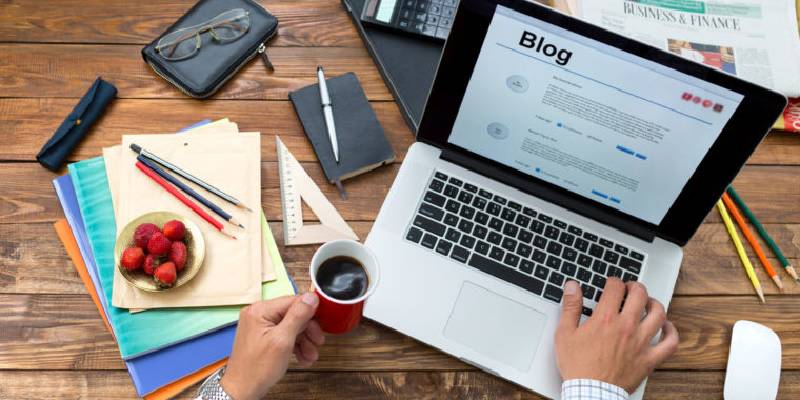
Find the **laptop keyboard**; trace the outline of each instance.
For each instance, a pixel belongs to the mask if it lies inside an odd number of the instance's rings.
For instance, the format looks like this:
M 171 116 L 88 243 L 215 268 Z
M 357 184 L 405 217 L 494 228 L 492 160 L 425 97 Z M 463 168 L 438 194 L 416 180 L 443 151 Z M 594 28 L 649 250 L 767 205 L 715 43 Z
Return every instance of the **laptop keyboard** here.
M 646 257 L 643 253 L 572 224 L 506 198 L 455 177 L 437 171 L 432 176 L 411 224 L 405 235 L 405 239 L 441 255 L 515 285 L 555 303 L 560 303 L 565 282 L 571 278 L 581 283 L 585 300 L 583 314 L 589 316 L 599 300 L 608 277 L 617 277 L 626 282 L 638 280 Z

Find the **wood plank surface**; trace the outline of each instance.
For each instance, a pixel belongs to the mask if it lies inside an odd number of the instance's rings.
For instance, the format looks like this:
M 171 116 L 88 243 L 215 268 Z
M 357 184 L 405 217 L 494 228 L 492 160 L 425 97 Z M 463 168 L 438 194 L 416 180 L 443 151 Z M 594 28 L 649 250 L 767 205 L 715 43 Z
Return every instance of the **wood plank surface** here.
M 268 398 L 289 400 L 328 399 L 368 400 L 381 399 L 397 400 L 472 399 L 534 400 L 543 398 L 511 383 L 483 373 L 468 371 L 447 372 L 382 372 L 364 373 L 291 372 L 271 390 Z M 119 371 L 44 371 L 33 374 L 23 371 L 0 371 L 0 382 L 9 382 L 0 388 L 0 398 L 22 398 L 30 400 L 50 400 L 54 398 L 76 398 L 117 400 L 134 398 L 135 394 L 126 373 Z M 649 379 L 646 394 L 646 399 L 705 400 L 722 399 L 722 387 L 725 375 L 721 372 L 669 371 L 658 371 Z M 797 399 L 800 391 L 793 383 L 800 378 L 798 371 L 787 371 L 782 374 L 778 400 Z M 197 389 L 193 388 L 180 395 L 177 399 L 192 399 Z
M 155 74 L 140 56 L 141 46 L 132 45 L 16 44 L 0 44 L 0 86 L 0 97 L 80 98 L 99 74 L 118 88 L 117 98 L 160 98 L 187 99 L 184 94 Z M 323 65 L 330 77 L 349 72 L 356 73 L 368 97 L 372 100 L 393 100 L 366 49 L 354 47 L 277 47 L 268 49 L 269 56 L 275 67 L 275 72 L 268 72 L 260 58 L 253 59 L 212 98 L 219 99 L 253 99 L 286 100 L 289 92 L 316 82 L 316 66 Z
M 253 60 L 211 100 L 190 100 L 156 76 L 142 60 L 139 51 L 188 9 L 196 0 L 145 2 L 122 0 L 4 0 L 0 2 L 0 260 L 0 399 L 86 398 L 127 399 L 136 395 L 114 344 L 51 226 L 62 214 L 50 181 L 57 176 L 34 163 L 35 155 L 96 76 L 100 75 L 117 85 L 120 94 L 83 143 L 69 156 L 71 162 L 101 155 L 101 148 L 117 144 L 125 133 L 170 133 L 201 119 L 230 117 L 244 131 L 262 131 L 262 202 L 286 265 L 300 288 L 308 287 L 307 265 L 317 246 L 283 247 L 274 135 L 278 134 L 361 238 L 365 238 L 398 169 L 399 162 L 345 183 L 350 199 L 344 202 L 325 180 L 286 94 L 315 81 L 315 65 L 322 64 L 330 76 L 355 71 L 400 161 L 414 139 L 339 0 L 266 0 L 260 2 L 280 19 L 279 33 L 267 49 L 277 71 L 268 74 L 260 60 Z M 767 294 L 767 305 L 758 304 L 718 215 L 713 209 L 687 247 L 669 314 L 681 333 L 680 351 L 649 379 L 647 399 L 721 399 L 732 324 L 741 318 L 760 322 L 776 330 L 783 343 L 783 369 L 779 399 L 800 398 L 800 307 L 800 286 L 785 279 L 786 291 L 781 295 L 756 263 Z M 540 399 L 536 395 L 369 320 L 348 336 L 330 337 L 316 366 L 303 370 L 295 366 L 269 397 L 276 399 L 443 399 Z M 800 142 L 797 135 L 773 131 L 759 147 L 734 183 L 794 264 L 800 264 Z M 191 398 L 192 390 L 179 398 Z
M 122 135 L 148 133 L 170 133 L 204 119 L 215 119 L 227 118 L 237 123 L 241 131 L 262 131 L 262 161 L 277 161 L 274 136 L 279 135 L 298 160 L 316 163 L 317 159 L 291 104 L 287 101 L 271 102 L 242 100 L 238 101 L 201 101 L 188 99 L 174 100 L 152 100 L 116 100 L 87 136 L 68 158 L 74 161 L 102 155 L 102 148 L 120 144 Z M 75 105 L 75 99 L 0 99 L 0 156 L 0 160 L 25 161 L 34 161 L 39 150 Z M 373 102 L 372 106 L 399 160 L 403 158 L 407 149 L 414 141 L 413 135 L 401 116 L 398 106 L 393 102 Z M 792 164 L 792 158 L 785 158 L 786 164 Z M 796 162 L 800 165 L 800 155 Z
M 108 113 L 101 118 L 87 137 L 70 156 L 69 160 L 79 160 L 99 155 L 103 147 L 119 144 L 121 135 L 136 133 L 170 133 L 205 118 L 216 119 L 227 117 L 238 123 L 242 131 L 260 131 L 267 137 L 278 133 L 300 161 L 317 161 L 290 102 L 232 101 L 201 101 L 188 99 L 172 100 L 137 99 L 122 99 L 113 102 Z M 40 148 L 44 144 L 75 104 L 75 99 L 0 99 L 0 142 L 5 143 L 0 150 L 0 160 L 33 161 Z M 800 142 L 795 134 L 772 132 L 759 147 L 748 163 L 772 165 L 800 165 Z M 414 138 L 394 102 L 373 102 L 372 106 L 400 160 Z M 266 160 L 274 160 L 274 140 L 262 140 L 262 157 Z
M 0 168 L 0 224 L 53 221 L 63 215 L 50 183 L 57 176 L 34 163 L 9 163 Z M 797 168 L 785 166 L 747 166 L 733 183 L 741 195 L 756 212 L 763 223 L 800 223 L 800 207 L 795 207 L 800 201 L 800 175 Z M 365 221 L 374 220 L 400 166 L 396 163 L 346 181 L 345 186 L 350 198 L 345 201 L 340 198 L 335 186 L 326 183 L 320 166 L 315 162 L 304 162 L 303 166 L 344 218 L 348 220 Z M 262 203 L 267 219 L 271 221 L 281 220 L 280 191 L 277 161 L 264 161 L 262 165 Z M 719 217 L 712 209 L 706 222 L 719 222 Z M 270 157 L 273 152 L 266 152 L 264 158 Z M 270 139 L 262 142 L 274 146 Z M 771 182 L 768 187 L 762 182 Z
M 6 0 L 0 3 L 0 42 L 38 43 L 136 44 L 141 47 L 160 35 L 194 4 L 195 0 L 176 0 L 151 2 L 120 0 L 59 0 L 56 6 L 52 3 L 35 0 Z M 288 46 L 364 47 L 355 29 L 339 1 L 309 0 L 269 0 L 259 2 L 279 19 L 279 32 L 269 46 L 281 47 Z
M 85 290 L 73 266 L 65 257 L 65 253 L 50 222 L 21 224 L 0 224 L 0 294 L 85 294 Z M 753 290 L 746 278 L 738 258 L 722 224 L 709 223 L 702 226 L 696 236 L 685 248 L 685 256 L 675 291 L 676 295 L 706 295 L 711 294 L 753 297 Z M 271 222 L 270 227 L 276 237 L 282 257 L 300 288 L 308 287 L 309 281 L 306 273 L 308 262 L 316 249 L 316 245 L 284 247 L 283 242 L 283 228 L 281 222 Z M 800 251 L 791 243 L 800 236 L 800 224 L 785 225 L 771 224 L 766 228 L 776 234 L 776 239 L 787 251 L 787 255 L 794 265 L 800 265 Z M 765 292 L 769 295 L 780 293 L 757 263 L 756 273 L 764 284 Z M 785 283 L 785 295 L 800 295 L 800 286 L 790 281 L 788 275 L 780 271 Z M 371 222 L 350 222 L 353 229 L 361 238 L 365 238 L 371 226 Z M 748 247 L 749 252 L 755 263 L 755 256 Z M 778 266 L 777 260 L 771 258 L 773 265 Z
M 105 331 L 94 306 L 88 296 L 42 294 L 38 295 L 0 295 L 0 318 L 3 322 L 0 332 L 0 369 L 73 369 L 121 369 L 123 365 L 111 336 Z M 725 370 L 732 327 L 737 320 L 746 319 L 764 324 L 776 331 L 782 342 L 782 369 L 800 370 L 800 332 L 797 328 L 797 308 L 798 300 L 796 296 L 769 296 L 767 304 L 762 306 L 754 296 L 678 296 L 670 303 L 669 316 L 679 330 L 681 341 L 678 352 L 662 366 L 670 369 Z M 432 348 L 370 321 L 366 321 L 352 333 L 342 336 L 331 336 L 322 349 L 320 359 L 311 369 L 315 370 L 368 371 L 427 370 L 473 369 L 473 368 Z

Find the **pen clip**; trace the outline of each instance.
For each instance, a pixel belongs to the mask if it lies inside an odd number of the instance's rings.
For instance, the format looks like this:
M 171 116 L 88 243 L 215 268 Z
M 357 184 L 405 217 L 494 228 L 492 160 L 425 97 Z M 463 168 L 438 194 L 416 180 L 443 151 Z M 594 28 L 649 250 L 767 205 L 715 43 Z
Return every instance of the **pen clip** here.
M 338 179 L 334 181 L 334 182 L 339 192 L 340 196 L 343 200 L 347 200 L 348 199 L 348 195 L 339 179 Z

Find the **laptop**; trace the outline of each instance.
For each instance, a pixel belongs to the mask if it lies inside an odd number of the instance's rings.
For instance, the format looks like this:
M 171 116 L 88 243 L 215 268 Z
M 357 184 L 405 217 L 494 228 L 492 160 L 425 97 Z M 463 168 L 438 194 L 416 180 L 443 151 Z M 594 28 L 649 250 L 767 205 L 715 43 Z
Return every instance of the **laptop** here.
M 555 362 L 554 338 L 565 281 L 572 279 L 583 284 L 585 319 L 591 315 L 609 277 L 645 283 L 651 296 L 667 306 L 672 296 L 685 245 L 769 130 L 787 102 L 782 95 L 524 0 L 461 0 L 424 112 L 415 144 L 411 145 L 366 242 L 380 261 L 382 280 L 364 308 L 364 316 L 549 398 L 559 398 L 561 381 Z M 644 384 L 631 397 L 642 398 Z

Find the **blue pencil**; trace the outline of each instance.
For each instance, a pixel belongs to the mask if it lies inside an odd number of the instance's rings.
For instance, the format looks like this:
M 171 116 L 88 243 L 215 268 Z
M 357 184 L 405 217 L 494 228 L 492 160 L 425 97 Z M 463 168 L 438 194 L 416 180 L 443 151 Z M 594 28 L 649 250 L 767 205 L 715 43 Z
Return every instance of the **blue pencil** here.
M 227 213 L 219 207 L 176 178 L 169 174 L 147 158 L 141 155 L 136 158 L 160 176 L 177 187 L 182 191 L 210 209 L 216 214 L 228 222 L 243 228 L 245 227 L 236 221 L 233 216 Z

